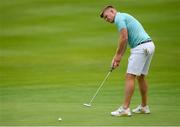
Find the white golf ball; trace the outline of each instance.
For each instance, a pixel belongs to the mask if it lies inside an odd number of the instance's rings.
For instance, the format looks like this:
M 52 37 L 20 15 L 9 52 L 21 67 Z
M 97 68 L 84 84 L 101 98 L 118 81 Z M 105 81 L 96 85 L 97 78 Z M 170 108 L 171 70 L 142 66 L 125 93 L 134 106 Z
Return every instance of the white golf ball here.
M 58 118 L 59 121 L 62 121 L 62 118 Z

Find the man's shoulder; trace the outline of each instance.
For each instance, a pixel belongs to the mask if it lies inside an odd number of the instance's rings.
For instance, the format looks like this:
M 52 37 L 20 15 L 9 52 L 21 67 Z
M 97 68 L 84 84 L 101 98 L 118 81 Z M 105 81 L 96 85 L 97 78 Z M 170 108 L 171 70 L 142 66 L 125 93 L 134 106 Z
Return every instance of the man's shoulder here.
M 117 17 L 121 17 L 121 19 L 124 19 L 131 16 L 130 14 L 123 12 L 117 12 Z
M 117 12 L 116 16 L 116 20 L 117 19 L 121 20 L 124 19 L 124 14 L 126 13 Z
M 124 17 L 125 17 L 132 16 L 128 13 L 122 12 L 124 13 L 119 13 Z

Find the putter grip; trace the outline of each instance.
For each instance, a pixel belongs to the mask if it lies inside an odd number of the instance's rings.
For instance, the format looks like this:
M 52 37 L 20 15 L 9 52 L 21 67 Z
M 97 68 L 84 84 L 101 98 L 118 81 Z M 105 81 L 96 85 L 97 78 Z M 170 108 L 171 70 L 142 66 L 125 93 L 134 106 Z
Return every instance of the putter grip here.
M 110 72 L 111 72 L 115 69 L 113 67 L 110 67 Z

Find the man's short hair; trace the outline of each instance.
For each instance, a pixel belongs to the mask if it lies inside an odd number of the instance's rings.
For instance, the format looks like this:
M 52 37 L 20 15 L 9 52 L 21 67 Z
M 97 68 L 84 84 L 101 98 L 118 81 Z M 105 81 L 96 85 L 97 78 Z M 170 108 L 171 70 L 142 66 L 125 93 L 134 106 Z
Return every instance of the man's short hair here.
M 104 7 L 101 13 L 100 12 L 100 17 L 103 18 L 103 15 L 106 10 L 110 8 L 115 8 L 113 6 L 109 5 L 105 7 Z

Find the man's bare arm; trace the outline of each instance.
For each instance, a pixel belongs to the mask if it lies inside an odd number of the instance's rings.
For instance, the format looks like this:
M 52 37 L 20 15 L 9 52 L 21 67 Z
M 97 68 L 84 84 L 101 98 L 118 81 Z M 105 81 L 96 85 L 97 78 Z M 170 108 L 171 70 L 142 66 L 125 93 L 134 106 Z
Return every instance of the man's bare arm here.
M 123 55 L 124 55 L 124 53 L 126 50 L 128 39 L 128 33 L 127 29 L 123 28 L 120 32 L 120 37 L 118 47 L 116 51 L 116 53 L 113 59 L 112 63 L 112 67 L 115 68 L 118 66 L 119 66 L 119 64 Z

